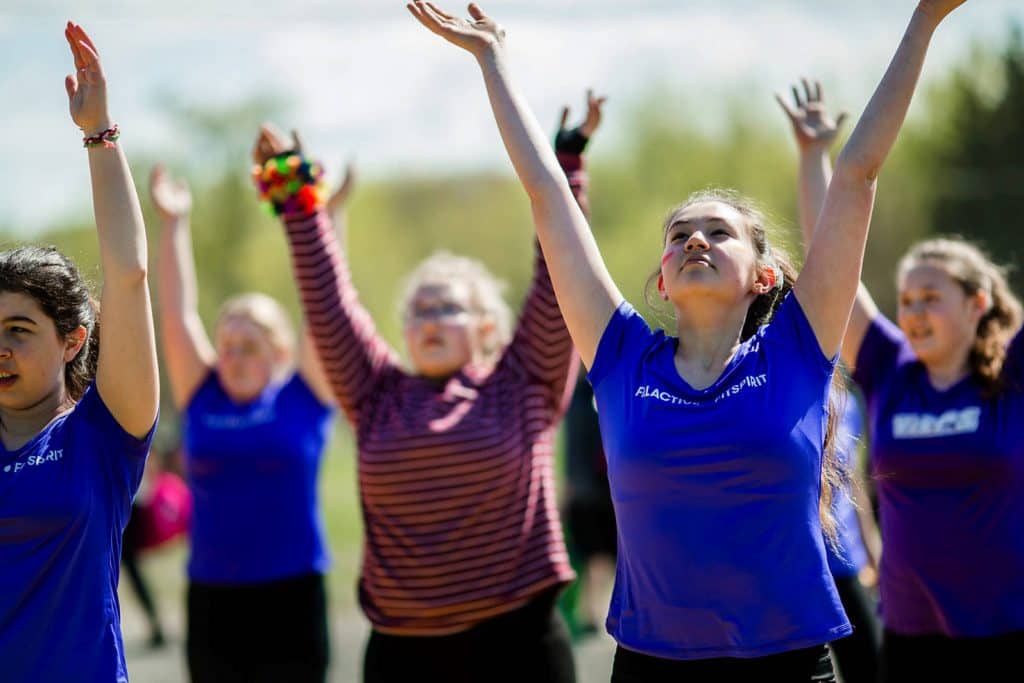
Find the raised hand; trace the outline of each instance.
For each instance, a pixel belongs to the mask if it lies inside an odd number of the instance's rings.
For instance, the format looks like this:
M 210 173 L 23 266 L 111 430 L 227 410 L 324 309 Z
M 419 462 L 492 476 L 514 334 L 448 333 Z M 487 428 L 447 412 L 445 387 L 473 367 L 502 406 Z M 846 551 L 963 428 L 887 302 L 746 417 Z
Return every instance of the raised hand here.
M 334 217 L 338 216 L 339 212 L 345 205 L 355 183 L 356 179 L 356 173 L 354 165 L 350 163 L 345 166 L 343 180 L 336 190 L 332 193 L 327 202 L 326 207 L 328 214 Z
M 302 145 L 297 131 L 291 131 L 292 139 L 289 141 L 276 127 L 269 123 L 264 123 L 261 127 L 252 151 L 254 163 L 262 166 L 267 160 L 282 153 L 292 151 L 302 154 Z
M 792 87 L 794 106 L 790 106 L 781 95 L 776 94 L 775 98 L 790 120 L 798 146 L 803 150 L 817 150 L 829 148 L 835 140 L 847 116 L 847 112 L 841 112 L 834 120 L 829 116 L 825 104 L 821 84 L 818 80 L 812 84 L 806 79 L 801 79 L 803 91 L 797 86 Z
M 110 121 L 107 109 L 106 84 L 97 49 L 82 27 L 69 21 L 65 29 L 65 35 L 71 50 L 76 70 L 75 74 L 66 76 L 65 83 L 72 120 L 89 137 L 110 128 Z
M 593 90 L 588 88 L 586 95 L 587 114 L 585 120 L 578 127 L 570 129 L 566 127 L 571 109 L 567 106 L 562 109 L 558 131 L 556 135 L 556 148 L 562 151 L 572 151 L 576 153 L 581 153 L 583 147 L 596 131 L 600 125 L 602 118 L 602 108 L 607 99 L 605 96 L 595 97 Z M 580 149 L 562 149 L 575 146 Z
M 468 11 L 472 19 L 469 20 L 451 15 L 443 11 L 431 2 L 415 2 L 407 4 L 408 10 L 428 29 L 478 57 L 490 50 L 503 45 L 506 32 L 492 19 L 486 16 L 479 6 L 474 3 L 469 4 Z
M 173 179 L 162 165 L 158 164 L 153 168 L 150 178 L 150 194 L 154 206 L 165 223 L 187 219 L 190 213 L 192 205 L 192 199 L 187 183 L 183 180 Z

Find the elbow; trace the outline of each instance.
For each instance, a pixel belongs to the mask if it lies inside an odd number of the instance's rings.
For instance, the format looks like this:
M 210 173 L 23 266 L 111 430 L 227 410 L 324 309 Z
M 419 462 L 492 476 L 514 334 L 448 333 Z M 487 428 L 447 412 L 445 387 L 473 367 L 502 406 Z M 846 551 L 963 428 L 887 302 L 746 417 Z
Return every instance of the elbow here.
M 148 269 L 145 263 L 137 263 L 132 265 L 119 268 L 112 279 L 106 272 L 104 275 L 104 280 L 115 279 L 120 286 L 127 288 L 146 287 L 148 280 Z
M 837 160 L 833 180 L 837 179 L 851 181 L 856 181 L 867 184 L 873 184 L 876 180 L 883 164 L 883 160 L 868 154 L 854 152 L 847 148 L 842 152 Z

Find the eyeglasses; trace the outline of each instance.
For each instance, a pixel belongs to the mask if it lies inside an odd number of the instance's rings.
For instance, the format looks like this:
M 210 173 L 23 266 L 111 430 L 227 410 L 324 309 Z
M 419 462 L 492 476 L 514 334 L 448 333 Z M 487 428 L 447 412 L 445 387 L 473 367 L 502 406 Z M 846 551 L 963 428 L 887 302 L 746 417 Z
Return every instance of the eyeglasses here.
M 432 305 L 413 305 L 405 312 L 405 319 L 406 323 L 441 322 L 454 322 L 468 316 L 471 312 L 455 302 L 443 302 Z

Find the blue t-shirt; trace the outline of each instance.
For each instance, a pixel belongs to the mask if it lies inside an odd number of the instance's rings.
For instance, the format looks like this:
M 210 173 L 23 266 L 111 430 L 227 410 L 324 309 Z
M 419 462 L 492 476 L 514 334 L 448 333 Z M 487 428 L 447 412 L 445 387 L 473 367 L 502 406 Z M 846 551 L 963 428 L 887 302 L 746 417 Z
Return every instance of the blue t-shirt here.
M 936 390 L 899 327 L 880 315 L 873 320 L 860 347 L 854 377 L 866 396 L 871 434 L 870 459 L 879 501 L 880 524 L 884 543 L 879 576 L 882 617 L 887 629 L 903 635 L 943 635 L 953 637 L 984 637 L 1024 630 L 1024 335 L 1019 333 L 1008 351 L 1003 376 L 1009 386 L 998 398 L 985 398 L 978 383 L 969 376 L 944 390 Z
M 861 535 L 857 511 L 852 499 L 849 484 L 841 490 L 834 492 L 831 511 L 837 526 L 838 548 L 834 550 L 831 544 L 826 543 L 827 558 L 830 570 L 835 578 L 848 578 L 854 576 L 868 563 L 868 555 Z M 836 453 L 839 462 L 851 469 L 856 468 L 859 443 L 863 432 L 863 414 L 857 397 L 852 393 L 848 393 L 844 400 L 844 405 L 837 434 Z M 859 504 L 869 504 L 867 500 Z
M 0 447 L 0 678 L 5 683 L 106 683 L 127 681 L 117 590 L 122 533 L 130 514 L 131 500 L 139 487 L 153 431 L 142 439 L 133 438 L 117 423 L 92 384 L 74 408 L 51 422 L 28 443 L 13 452 Z
M 276 580 L 313 572 L 324 573 L 330 565 L 317 493 L 317 478 L 330 427 L 332 410 L 319 401 L 296 372 L 284 383 L 270 383 L 254 401 L 239 406 L 226 395 L 215 372 L 210 374 L 194 395 L 186 411 L 183 431 L 188 483 L 193 494 L 192 543 L 188 574 L 192 581 L 214 584 L 244 584 Z
M 825 358 L 795 297 L 789 296 L 770 324 L 742 344 L 719 379 L 705 390 L 694 390 L 679 375 L 673 362 L 678 340 L 652 330 L 628 303 L 621 304 L 604 331 L 589 378 L 594 385 L 618 529 L 619 554 L 607 628 L 616 641 L 628 649 L 663 658 L 757 657 L 824 643 L 851 633 L 827 564 L 819 513 L 821 455 L 827 415 L 827 396 L 834 363 Z

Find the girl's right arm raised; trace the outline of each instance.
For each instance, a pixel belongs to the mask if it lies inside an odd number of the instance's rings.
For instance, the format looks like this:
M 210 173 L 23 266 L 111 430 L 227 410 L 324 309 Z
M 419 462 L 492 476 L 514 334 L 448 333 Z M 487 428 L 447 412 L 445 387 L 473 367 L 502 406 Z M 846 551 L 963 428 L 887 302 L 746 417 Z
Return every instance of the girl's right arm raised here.
M 347 263 L 329 217 L 321 203 L 314 198 L 316 190 L 306 180 L 301 190 L 278 208 L 290 246 L 295 277 L 299 287 L 306 323 L 314 341 L 325 374 L 336 399 L 351 421 L 357 423 L 362 405 L 383 372 L 398 365 L 396 355 L 377 333 L 368 312 L 362 307 L 352 284 Z M 280 162 L 281 175 L 287 176 L 301 159 L 301 146 L 296 138 L 289 142 L 273 128 L 265 125 L 261 129 L 254 151 L 258 172 Z
M 538 238 L 548 265 L 556 296 L 568 329 L 584 363 L 589 367 L 593 361 L 604 329 L 623 298 L 610 276 L 585 218 L 546 138 L 524 98 L 511 83 L 504 55 L 504 31 L 475 4 L 469 5 L 470 21 L 447 14 L 430 2 L 416 2 L 406 5 L 410 12 L 428 29 L 474 55 L 482 70 L 490 102 L 504 143 L 516 172 L 530 198 Z

